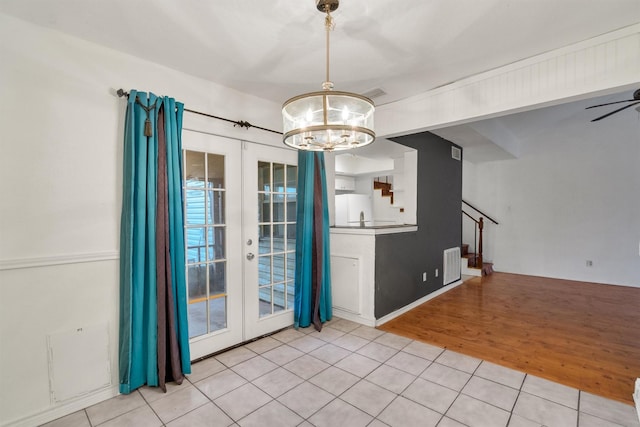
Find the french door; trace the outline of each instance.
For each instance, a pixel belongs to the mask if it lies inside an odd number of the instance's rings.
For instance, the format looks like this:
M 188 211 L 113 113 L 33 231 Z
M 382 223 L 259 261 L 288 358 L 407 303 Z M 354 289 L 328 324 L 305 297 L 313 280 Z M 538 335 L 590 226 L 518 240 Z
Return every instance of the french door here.
M 185 130 L 183 134 L 184 161 L 185 237 L 186 272 L 188 291 L 189 331 L 192 360 L 292 324 L 293 278 L 295 259 L 295 236 L 297 157 L 295 151 L 249 143 Z

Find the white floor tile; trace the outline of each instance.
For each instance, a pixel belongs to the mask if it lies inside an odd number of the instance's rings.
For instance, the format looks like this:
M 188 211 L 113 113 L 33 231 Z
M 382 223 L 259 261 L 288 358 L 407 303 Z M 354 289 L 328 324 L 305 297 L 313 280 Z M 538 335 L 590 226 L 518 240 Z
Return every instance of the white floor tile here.
M 306 336 L 288 342 L 288 345 L 301 351 L 307 353 L 312 351 L 326 344 L 326 342 L 318 338 L 314 338 L 313 336 L 305 335 Z
M 194 383 L 214 374 L 226 369 L 224 365 L 214 357 L 210 357 L 195 363 L 193 363 L 191 367 L 192 373 L 186 376 L 190 382 Z
M 577 424 L 577 411 L 563 405 L 523 392 L 521 392 L 514 408 L 513 413 L 529 420 L 534 421 L 549 427 L 559 427 L 572 426 Z
M 380 344 L 375 342 L 372 342 L 358 349 L 357 353 L 378 361 L 382 363 L 385 362 L 399 352 L 397 349 Z
M 335 398 L 335 396 L 316 386 L 308 382 L 304 382 L 298 386 L 281 396 L 277 400 L 304 418 L 308 418 Z
M 240 363 L 252 358 L 256 356 L 254 352 L 245 347 L 239 347 L 217 355 L 216 354 L 215 358 L 222 363 L 227 367 L 232 367 Z
M 349 403 L 359 409 L 375 417 L 392 401 L 396 398 L 396 394 L 384 389 L 381 387 L 365 380 L 361 380 L 340 396 L 341 399 Z
M 517 389 L 520 389 L 523 383 L 526 374 L 524 373 L 485 361 L 483 361 L 474 373 L 474 375 Z
M 282 366 L 293 373 L 305 380 L 309 379 L 330 366 L 329 364 L 323 361 L 309 355 L 304 355 L 299 358 L 292 361 Z
M 428 360 L 432 361 L 436 360 L 437 357 L 444 352 L 444 348 L 439 347 L 432 345 L 416 341 L 414 341 L 409 344 L 403 348 L 403 351 Z
M 278 397 L 303 382 L 303 379 L 283 368 L 279 368 L 268 373 L 253 381 L 253 384 L 274 398 Z
M 615 423 L 584 413 L 580 412 L 578 416 L 579 420 L 578 425 L 581 427 L 623 427 L 619 424 Z
M 149 406 L 145 405 L 134 410 L 121 415 L 100 425 L 100 427 L 158 427 L 163 426 L 162 422 Z
M 458 395 L 458 392 L 432 382 L 419 378 L 418 378 L 401 394 L 403 396 L 413 401 L 443 414 L 447 411 Z
M 482 360 L 448 350 L 445 350 L 435 361 L 443 365 L 445 365 L 455 369 L 469 373 L 473 373 L 480 364 Z
M 246 384 L 222 396 L 215 400 L 214 403 L 233 419 L 237 421 L 264 405 L 273 399 L 270 396 L 252 384 Z
M 334 367 L 330 367 L 308 380 L 311 383 L 318 386 L 332 394 L 338 396 L 360 380 L 358 377 L 340 369 Z
M 277 364 L 281 366 L 282 365 L 287 363 L 302 356 L 304 353 L 294 348 L 287 345 L 283 345 L 268 351 L 262 354 L 262 356 Z
M 580 411 L 612 422 L 631 427 L 640 427 L 636 410 L 633 406 L 607 399 L 585 392 L 580 392 Z
M 193 385 L 203 392 L 209 399 L 213 400 L 247 383 L 245 379 L 228 368 L 227 370 L 221 372 L 206 378 L 205 379 L 194 384 Z
M 258 354 L 261 354 L 265 352 L 273 349 L 283 344 L 282 342 L 271 337 L 265 337 L 245 345 L 245 347 L 254 352 Z
M 513 408 L 520 391 L 477 376 L 473 376 L 462 390 L 462 393 L 510 412 Z
M 205 404 L 209 401 L 205 395 L 198 389 L 192 385 L 188 385 L 181 389 L 162 398 L 149 403 L 151 407 L 165 424 L 183 415 L 192 410 Z
M 373 340 L 380 336 L 384 334 L 384 331 L 379 330 L 372 327 L 362 325 L 350 332 L 352 334 L 368 340 Z
M 403 397 L 399 396 L 379 415 L 379 419 L 390 426 L 395 427 L 417 426 L 426 427 L 435 427 L 442 417 L 442 415 L 434 411 Z
M 253 380 L 277 368 L 279 366 L 262 356 L 257 356 L 233 366 L 231 369 L 238 374 L 249 381 Z
M 297 426 L 304 421 L 302 418 L 277 401 L 272 401 L 264 406 L 263 406 L 239 421 L 238 424 L 242 427 L 293 427 Z
M 362 378 L 369 374 L 378 367 L 382 363 L 356 353 L 352 353 L 352 354 L 341 360 L 335 364 L 336 367 Z
M 227 427 L 233 424 L 233 420 L 226 415 L 222 410 L 212 403 L 210 402 L 182 416 L 167 424 L 167 427 Z
M 412 342 L 412 340 L 408 338 L 393 334 L 389 333 L 385 333 L 374 340 L 376 342 L 396 349 L 401 350 Z
M 87 408 L 86 412 L 91 423 L 94 426 L 105 422 L 120 415 L 145 405 L 146 403 L 138 391 L 135 391 L 127 395 L 122 394 L 110 399 Z
M 329 427 L 344 426 L 355 427 L 366 426 L 372 421 L 373 417 L 345 402 L 339 399 L 335 399 L 326 406 L 313 415 L 309 420 L 315 427 Z
M 89 420 L 85 411 L 81 410 L 45 424 L 40 427 L 91 427 Z
M 578 403 L 579 393 L 577 389 L 563 385 L 532 375 L 527 375 L 522 386 L 522 391 L 569 407 L 576 410 L 578 407 Z
M 416 356 L 410 354 L 403 351 L 401 351 L 395 355 L 384 363 L 388 365 L 404 371 L 417 376 L 421 374 L 432 362 L 423 358 Z
M 365 378 L 365 379 L 384 388 L 397 394 L 399 394 L 409 386 L 417 377 L 387 365 L 382 365 Z
M 310 355 L 331 365 L 335 364 L 335 363 L 351 354 L 351 352 L 341 347 L 329 343 L 309 353 Z
M 354 352 L 370 342 L 370 341 L 360 337 L 351 334 L 347 334 L 338 338 L 331 343 L 335 345 L 343 348 L 349 351 Z
M 506 427 L 509 420 L 510 413 L 489 404 L 465 395 L 460 394 L 448 410 L 446 416 L 471 427 Z M 566 424 L 565 427 L 572 426 L 571 424 Z
M 472 375 L 465 372 L 434 362 L 421 374 L 421 378 L 431 381 L 454 390 L 459 391 L 464 387 Z

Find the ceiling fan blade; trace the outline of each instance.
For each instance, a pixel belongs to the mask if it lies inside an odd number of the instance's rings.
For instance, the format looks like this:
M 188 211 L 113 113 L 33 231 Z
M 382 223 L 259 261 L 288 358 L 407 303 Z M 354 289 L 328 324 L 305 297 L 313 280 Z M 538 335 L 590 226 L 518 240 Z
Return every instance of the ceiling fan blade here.
M 640 104 L 640 101 L 636 101 L 636 102 L 620 108 L 604 115 L 590 121 L 593 122 L 598 121 L 614 114 L 618 112 L 633 106 L 637 104 Z
M 631 100 L 626 100 L 613 102 L 602 104 L 587 107 L 584 109 L 589 109 L 598 107 L 610 105 L 625 102 L 629 102 L 638 101 L 635 99 L 629 99 Z

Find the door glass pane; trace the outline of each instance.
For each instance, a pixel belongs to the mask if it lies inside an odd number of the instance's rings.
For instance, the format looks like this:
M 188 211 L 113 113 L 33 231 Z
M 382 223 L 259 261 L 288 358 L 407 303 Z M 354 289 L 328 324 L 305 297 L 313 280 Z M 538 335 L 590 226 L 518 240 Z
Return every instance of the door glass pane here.
M 272 286 L 266 286 L 259 289 L 259 316 L 262 317 L 269 315 L 271 315 L 273 311 L 271 303 L 272 299 L 271 293 L 272 291 Z
M 274 178 L 273 187 L 272 191 L 277 192 L 285 192 L 285 165 L 277 163 L 273 163 L 273 172 Z
M 205 157 L 204 153 L 190 151 L 186 151 L 184 156 L 185 160 L 185 179 L 186 186 L 193 187 L 203 187 L 205 179 Z
M 285 281 L 285 254 L 277 254 L 273 256 L 273 282 L 276 283 Z
M 206 245 L 205 240 L 205 227 L 195 227 L 193 228 L 187 228 L 186 239 L 187 254 L 186 259 L 187 263 L 197 263 L 205 261 L 205 249 Z
M 273 222 L 285 222 L 285 205 L 284 194 L 273 194 Z
M 285 224 L 274 224 L 273 227 L 273 252 L 281 252 L 285 251 Z
M 271 253 L 271 225 L 259 225 L 259 254 Z
M 287 251 L 295 251 L 296 239 L 296 224 L 294 223 L 289 223 L 291 224 L 287 224 Z
M 186 271 L 188 291 L 189 336 L 194 337 L 207 334 L 226 327 L 227 323 L 226 243 L 225 164 L 225 156 L 212 153 L 204 153 L 184 150 L 185 165 L 183 180 L 183 189 L 185 196 L 185 233 Z M 204 188 L 205 182 L 209 190 L 205 191 L 198 188 Z
M 273 286 L 273 300 L 274 312 L 276 312 L 284 310 L 286 306 L 286 284 L 278 284 Z
M 297 213 L 296 196 L 295 194 L 288 194 L 286 197 L 286 221 L 291 222 L 295 222 L 296 220 Z
M 219 260 L 225 258 L 225 231 L 226 231 L 224 227 L 208 227 L 208 247 L 208 261 Z
M 226 293 L 226 276 L 225 272 L 226 262 L 222 261 L 224 262 L 220 262 L 209 264 L 209 295 L 214 296 L 218 296 L 222 294 Z
M 206 214 L 208 224 L 224 224 L 225 220 L 224 216 L 225 208 L 224 198 L 225 194 L 223 191 L 208 191 L 207 194 L 207 216 Z
M 271 276 L 271 255 L 265 256 L 259 256 L 258 273 L 258 280 L 260 286 L 264 285 L 268 285 L 272 283 Z
M 258 193 L 258 222 L 269 222 L 271 217 L 270 210 L 270 193 Z
M 287 185 L 286 192 L 289 193 L 294 193 L 294 195 L 297 191 L 297 166 L 287 165 L 286 175 L 287 181 Z
M 287 253 L 287 281 L 292 283 L 295 278 L 295 252 L 291 252 Z
M 213 188 L 220 189 L 225 187 L 225 183 L 224 181 L 225 175 L 224 160 L 224 156 L 215 154 L 207 153 L 207 170 L 208 174 L 207 179 L 208 187 Z
M 206 264 L 197 265 L 189 266 L 187 275 L 188 283 L 188 298 L 189 306 L 188 310 L 189 316 L 189 338 L 202 335 L 207 333 L 207 305 Z
M 293 283 L 288 283 L 286 288 L 287 290 L 287 309 L 289 310 L 293 309 L 295 297 L 294 296 L 294 287 Z
M 209 313 L 211 313 L 210 317 L 209 328 L 209 332 L 211 332 L 222 329 L 226 328 L 227 324 L 227 317 L 226 302 L 227 298 L 224 296 L 220 296 L 220 297 L 209 300 Z
M 188 189 L 185 191 L 186 197 L 185 207 L 186 211 L 186 224 L 189 225 L 197 224 L 196 225 L 205 224 L 205 192 L 201 190 Z
M 258 162 L 258 191 L 270 191 L 271 179 L 271 175 L 270 170 L 271 164 L 267 162 Z

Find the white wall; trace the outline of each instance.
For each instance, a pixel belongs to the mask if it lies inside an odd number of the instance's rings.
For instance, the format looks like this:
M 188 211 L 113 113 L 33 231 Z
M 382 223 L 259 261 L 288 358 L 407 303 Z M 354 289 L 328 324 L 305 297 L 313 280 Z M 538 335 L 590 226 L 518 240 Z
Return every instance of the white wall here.
M 2 134 L 0 143 L 0 302 L 0 424 L 33 425 L 44 422 L 108 397 L 117 391 L 118 305 L 118 264 L 123 120 L 126 102 L 114 96 L 116 88 L 136 89 L 174 97 L 189 108 L 273 129 L 281 129 L 280 105 L 234 91 L 188 75 L 14 19 L 0 14 L 0 127 Z M 74 330 L 88 325 L 109 325 L 112 388 L 71 401 L 53 404 L 50 398 L 46 335 Z M 252 129 L 235 128 L 230 124 L 185 113 L 184 127 L 281 146 L 279 135 Z
M 597 123 L 582 123 L 556 127 L 561 130 L 546 129 L 522 143 L 521 156 L 517 159 L 475 164 L 464 162 L 463 185 L 463 198 L 494 216 L 501 224 L 487 227 L 485 259 L 493 260 L 497 271 L 640 287 L 640 120 L 638 114 L 632 112 L 628 114 L 619 114 Z M 586 260 L 594 261 L 592 267 L 586 267 Z M 634 123 L 630 133 L 628 123 L 629 119 Z

